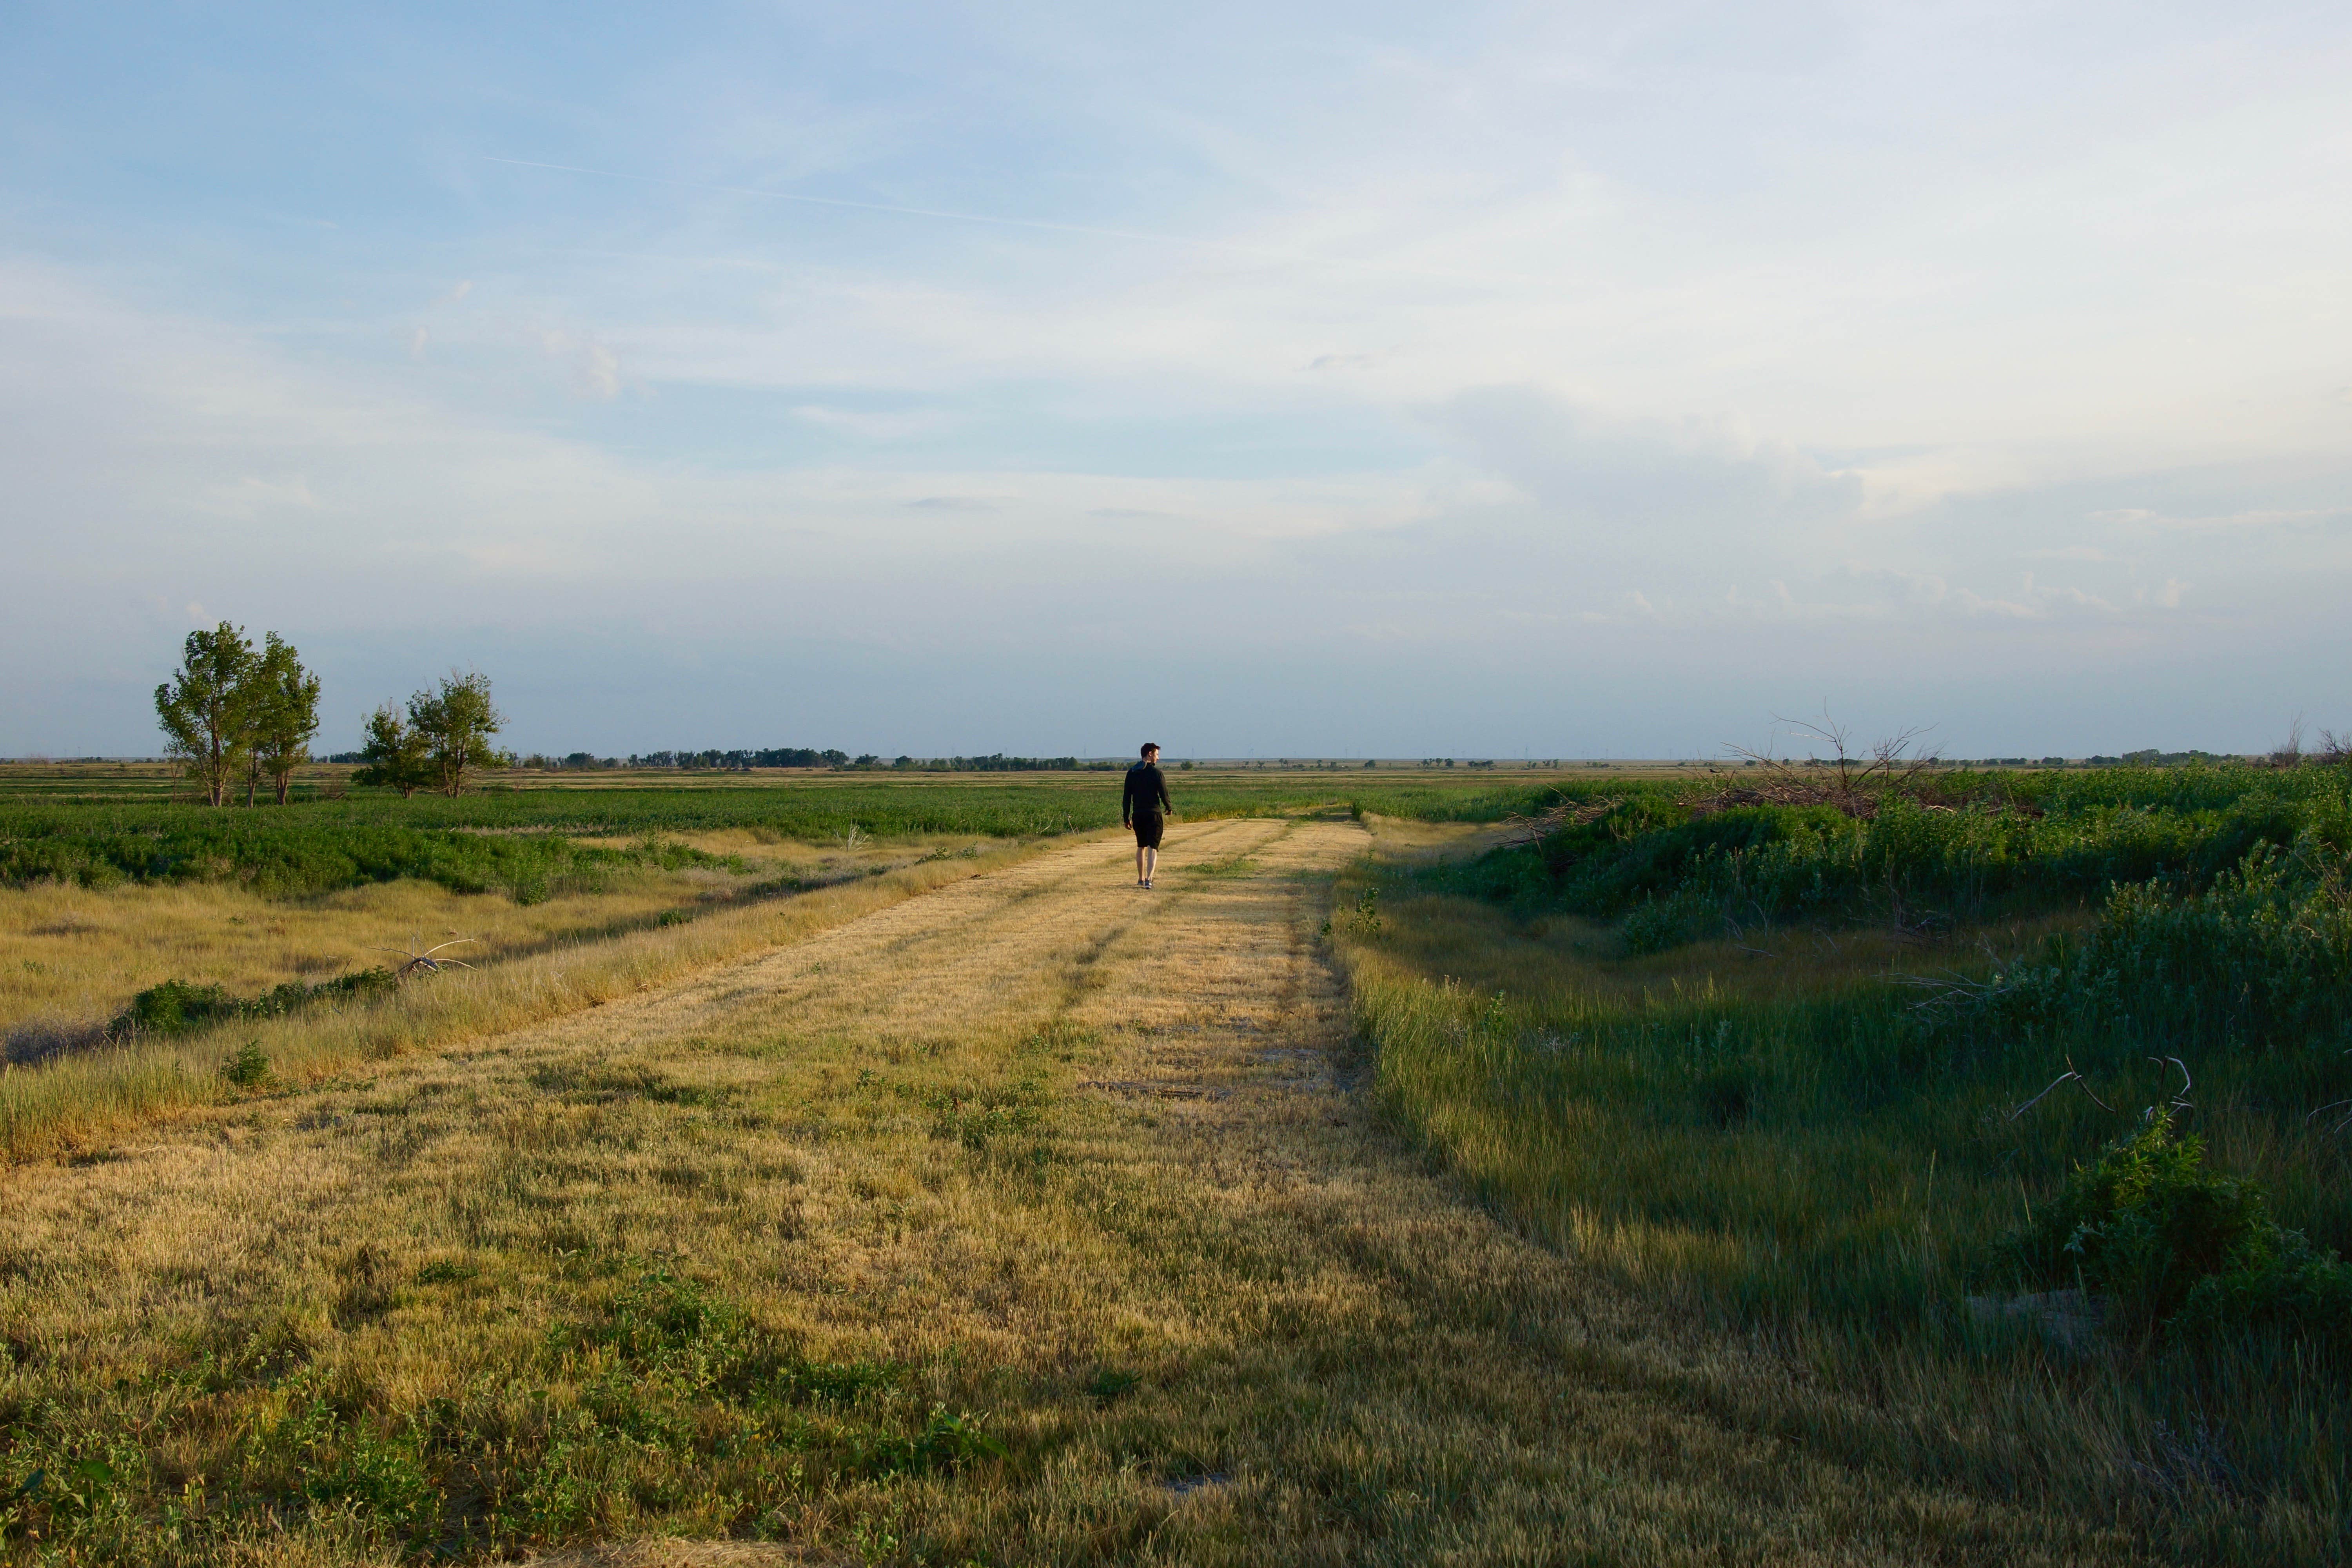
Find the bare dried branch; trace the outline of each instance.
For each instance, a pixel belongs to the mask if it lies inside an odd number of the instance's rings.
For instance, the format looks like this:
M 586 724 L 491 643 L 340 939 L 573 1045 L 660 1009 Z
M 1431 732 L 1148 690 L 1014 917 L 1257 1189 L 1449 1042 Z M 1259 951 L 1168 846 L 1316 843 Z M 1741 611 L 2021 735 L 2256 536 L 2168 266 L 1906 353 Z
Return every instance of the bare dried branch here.
M 404 949 L 373 947 L 367 951 L 393 952 L 405 957 L 408 961 L 395 970 L 395 979 L 405 980 L 414 973 L 438 973 L 448 967 L 472 970 L 475 966 L 456 959 L 436 957 L 447 947 L 478 943 L 478 939 L 458 938 L 419 952 L 416 944 L 419 939 L 413 935 L 410 945 Z
M 1734 788 L 1693 805 L 1703 814 L 1743 805 L 1828 805 L 1859 820 L 1874 816 L 1886 798 L 1895 795 L 1919 796 L 1922 776 L 1942 763 L 1933 750 L 1914 750 L 1926 727 L 1909 727 L 1874 744 L 1866 754 L 1856 755 L 1850 731 L 1824 712 L 1820 721 L 1790 719 L 1775 713 L 1774 721 L 1812 739 L 1831 754 L 1801 764 L 1773 752 L 1727 743 L 1724 752 L 1759 771 L 1757 784 Z M 1941 803 L 1921 801 L 1934 809 Z
M 2160 1068 L 2168 1062 L 2176 1067 L 2182 1072 L 2184 1081 L 2181 1089 L 2170 1102 L 2170 1109 L 2185 1110 L 2192 1110 L 2193 1106 L 2187 1097 L 2193 1086 L 2193 1079 L 2184 1062 L 2177 1057 L 2169 1058 L 2148 1058 Z
M 2061 1086 L 2070 1081 L 2075 1083 L 2094 1104 L 2110 1114 L 2114 1114 L 2113 1109 L 2101 1100 L 2090 1088 L 2087 1079 L 2076 1069 L 2069 1056 L 2065 1058 L 2068 1071 L 2055 1079 L 2040 1093 L 2012 1111 L 2007 1120 L 2015 1121 Z

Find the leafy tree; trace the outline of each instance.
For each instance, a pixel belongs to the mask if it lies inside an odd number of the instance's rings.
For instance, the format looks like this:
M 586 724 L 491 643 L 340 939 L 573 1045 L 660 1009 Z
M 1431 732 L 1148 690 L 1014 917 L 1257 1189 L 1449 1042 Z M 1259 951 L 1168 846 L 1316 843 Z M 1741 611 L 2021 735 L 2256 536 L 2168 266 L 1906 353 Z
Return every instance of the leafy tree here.
M 225 805 L 238 772 L 250 754 L 251 706 L 255 689 L 251 676 L 259 660 L 240 629 L 223 620 L 214 631 L 193 630 L 184 641 L 183 664 L 155 692 L 156 710 L 172 755 L 182 760 L 211 806 Z
M 250 711 L 253 756 L 258 772 L 266 772 L 273 783 L 277 804 L 287 805 L 291 773 L 310 759 L 309 743 L 320 727 L 319 706 L 320 681 L 301 665 L 297 651 L 275 632 L 269 632 L 251 676 L 253 696 Z
M 406 721 L 399 707 L 387 701 L 366 721 L 366 740 L 361 752 L 363 765 L 352 777 L 355 784 L 395 788 L 404 799 L 433 781 L 429 737 Z
M 468 770 L 499 764 L 504 760 L 492 745 L 492 737 L 501 729 L 505 719 L 493 705 L 489 679 L 478 671 L 453 672 L 443 679 L 436 691 L 416 693 L 409 700 L 408 713 L 411 728 L 424 738 L 437 786 L 453 798 L 460 794 Z

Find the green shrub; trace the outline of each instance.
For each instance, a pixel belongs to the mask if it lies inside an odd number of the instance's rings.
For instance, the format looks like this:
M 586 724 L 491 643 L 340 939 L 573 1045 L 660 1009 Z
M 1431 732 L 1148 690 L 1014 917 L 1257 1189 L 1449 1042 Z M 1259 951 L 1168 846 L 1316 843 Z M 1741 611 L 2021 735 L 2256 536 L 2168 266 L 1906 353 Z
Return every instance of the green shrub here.
M 1574 809 L 1537 842 L 1496 850 L 1454 879 L 1468 892 L 1603 918 L 1618 917 L 1654 899 L 1701 889 L 1741 918 L 1790 919 L 1888 903 L 2033 906 L 2105 896 L 2116 885 L 2153 881 L 2173 889 L 2201 890 L 2261 850 L 2300 843 L 2339 857 L 2352 846 L 2352 817 L 2338 783 L 2232 767 L 2007 775 L 1995 782 L 1966 773 L 1931 775 L 1923 798 L 1891 796 L 1861 819 L 1829 805 L 1738 805 L 1717 784 L 1633 783 L 1559 792 Z
M 114 1021 L 112 1033 L 135 1031 L 167 1034 L 185 1032 L 234 1015 L 237 1003 L 218 984 L 199 984 L 171 980 L 138 993 L 126 1011 Z
M 222 1066 L 223 1078 L 238 1089 L 255 1089 L 267 1081 L 270 1071 L 269 1058 L 261 1050 L 258 1040 L 248 1040 Z
M 109 1025 L 109 1034 L 119 1037 L 135 1033 L 177 1035 L 227 1021 L 284 1016 L 321 1001 L 346 1000 L 355 996 L 387 994 L 397 987 L 394 972 L 380 967 L 351 973 L 317 983 L 289 982 L 249 998 L 236 998 L 221 986 L 169 980 L 136 994 L 130 1005 Z
M 2347 1001 L 2352 998 L 2352 900 L 2347 900 L 2345 860 L 2309 832 L 2287 850 L 2261 845 L 2200 892 L 2150 880 L 2114 888 L 2097 925 L 2082 936 L 2053 938 L 2033 959 L 2011 965 L 1950 1000 L 1955 1010 L 1997 1028 L 2119 1032 L 2138 1038 L 2157 1030 L 2177 1048 L 2333 1042 L 2348 1034 Z
M 1625 952 L 1637 955 L 1665 952 L 1701 938 L 1709 910 L 1705 899 L 1685 894 L 1648 900 L 1627 914 L 1619 931 Z
M 2105 1300 L 2119 1325 L 2141 1331 L 2168 1329 L 2210 1334 L 2263 1325 L 2284 1325 L 2352 1343 L 2352 1268 L 2272 1219 L 2260 1184 L 2207 1170 L 2201 1139 L 2176 1134 L 2172 1111 L 2158 1108 L 2139 1131 L 2107 1145 L 2094 1163 L 2077 1168 L 2055 1200 L 2041 1206 L 2031 1224 L 2007 1239 L 2003 1251 L 2026 1282 L 2046 1287 L 2079 1287 Z
M 968 1412 L 950 1415 L 944 1405 L 935 1405 L 923 1429 L 910 1437 L 881 1433 L 866 1437 L 853 1451 L 845 1468 L 875 1478 L 955 1469 L 979 1459 L 1005 1458 L 1009 1452 L 1004 1444 L 982 1429 L 982 1418 Z

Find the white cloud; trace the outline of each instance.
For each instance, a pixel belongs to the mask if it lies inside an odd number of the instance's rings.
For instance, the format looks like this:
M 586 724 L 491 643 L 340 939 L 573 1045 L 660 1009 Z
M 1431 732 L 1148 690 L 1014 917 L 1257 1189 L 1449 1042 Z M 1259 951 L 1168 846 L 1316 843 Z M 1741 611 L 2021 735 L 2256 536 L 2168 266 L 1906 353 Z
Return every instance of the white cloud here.
M 537 335 L 541 350 L 548 358 L 567 364 L 571 368 L 572 390 L 583 398 L 607 401 L 617 397 L 624 384 L 618 355 L 596 338 L 562 329 L 541 329 Z
M 585 346 L 578 374 L 578 383 L 585 395 L 606 399 L 616 397 L 622 388 L 618 358 L 604 345 L 592 342 Z

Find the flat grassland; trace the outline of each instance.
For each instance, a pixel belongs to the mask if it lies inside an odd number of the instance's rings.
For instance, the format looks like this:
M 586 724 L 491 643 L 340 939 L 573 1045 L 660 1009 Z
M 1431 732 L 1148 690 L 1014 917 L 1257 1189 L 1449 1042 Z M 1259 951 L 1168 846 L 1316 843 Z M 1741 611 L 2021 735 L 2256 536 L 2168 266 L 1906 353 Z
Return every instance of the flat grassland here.
M 219 1095 L 224 1055 L 253 1038 L 289 1072 L 502 1030 L 610 998 L 1005 861 L 1053 836 L 1117 823 L 1117 772 L 955 774 L 765 773 L 491 775 L 491 788 L 457 798 L 346 790 L 349 768 L 309 769 L 289 807 L 207 809 L 171 798 L 179 782 L 167 768 L 130 764 L 16 765 L 0 769 L 0 1060 L 17 1067 L 58 1058 L 54 1070 L 0 1078 L 0 1157 L 71 1148 L 127 1119 Z M 1350 808 L 1490 820 L 1541 798 L 1545 776 L 1365 770 L 1339 776 L 1294 769 L 1189 773 L 1176 789 L 1187 818 Z M 478 976 L 336 1009 L 288 1005 L 286 993 L 360 977 L 452 942 L 440 954 L 484 970 Z M 240 1015 L 207 1030 L 156 1032 L 132 1005 L 139 994 L 167 984 L 203 988 Z
M 1622 1289 L 1493 1222 L 1369 1115 L 1342 992 L 1320 946 L 1329 876 L 1373 847 L 1366 828 L 1334 815 L 1178 826 L 1155 893 L 1134 889 L 1122 841 L 1087 837 L 661 989 L 462 1047 L 355 1067 L 299 1088 L 266 1083 L 110 1143 L 100 1159 L 18 1167 L 0 1222 L 11 1553 L 125 1562 L 387 1563 L 430 1552 L 478 1557 L 576 1542 L 636 1542 L 575 1562 L 695 1560 L 661 1538 L 731 1538 L 728 1561 L 927 1563 L 2133 1562 L 2143 1555 L 2116 1524 L 1935 1482 L 1850 1442 L 1825 1455 L 1808 1429 L 1863 1430 L 1878 1413 L 1754 1343 Z
M 1185 777 L 1158 892 L 1133 889 L 1110 774 L 651 790 L 522 791 L 484 803 L 317 802 L 278 817 L 84 798 L 0 810 L 31 900 L 230 899 L 293 931 L 362 898 L 440 900 L 524 931 L 484 970 L 15 1067 L 0 1082 L 1 1543 L 12 1560 L 295 1563 L 550 1553 L 568 1562 L 1210 1563 L 2326 1563 L 2343 1556 L 2345 1372 L 2333 1263 L 2268 1229 L 2208 1270 L 2236 1295 L 2112 1270 L 2114 1215 L 2060 1281 L 2011 1234 L 2053 1212 L 2073 1168 L 2134 1133 L 2186 1058 L 2214 1166 L 2266 1178 L 2277 1217 L 2329 1247 L 2345 1236 L 2341 1137 L 2304 1113 L 2336 1097 L 2352 918 L 2339 918 L 2352 798 L 2325 770 L 1968 777 L 1855 811 L 1727 799 L 1723 781 L 1272 772 Z M 2017 1116 L 2059 1058 L 2094 1079 Z M 172 953 L 245 963 L 240 986 L 278 972 L 233 942 Z M 2179 1188 L 2244 1220 L 2242 1189 Z

